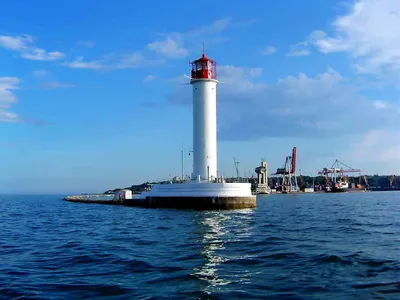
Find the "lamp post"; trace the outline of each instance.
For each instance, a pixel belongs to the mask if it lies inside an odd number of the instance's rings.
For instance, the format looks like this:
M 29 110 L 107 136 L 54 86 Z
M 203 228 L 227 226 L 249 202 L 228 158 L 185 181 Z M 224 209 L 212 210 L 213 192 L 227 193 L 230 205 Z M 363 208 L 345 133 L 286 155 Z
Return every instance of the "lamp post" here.
M 193 150 L 189 150 L 188 153 L 189 156 L 192 155 L 190 154 L 195 152 Z M 193 178 L 193 171 L 192 171 L 192 175 L 189 177 L 193 179 L 192 176 Z M 192 170 L 193 170 L 193 164 L 192 166 Z
M 182 167 L 181 174 L 181 179 L 183 182 L 184 178 L 184 150 L 181 150 L 181 169 Z
M 181 180 L 183 181 L 185 177 L 185 158 L 184 160 L 186 149 L 183 150 L 181 150 Z M 194 152 L 193 150 L 189 150 L 188 152 L 188 156 L 189 155 Z

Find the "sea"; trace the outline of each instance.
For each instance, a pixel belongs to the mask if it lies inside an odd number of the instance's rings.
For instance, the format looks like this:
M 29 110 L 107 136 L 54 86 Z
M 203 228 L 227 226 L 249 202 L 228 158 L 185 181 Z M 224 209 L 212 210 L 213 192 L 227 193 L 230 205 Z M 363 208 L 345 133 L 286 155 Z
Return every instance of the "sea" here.
M 400 299 L 400 192 L 366 192 L 361 193 L 280 195 L 264 195 L 257 198 L 257 207 L 253 209 L 222 211 L 204 211 L 165 209 L 154 209 L 64 202 L 63 195 L 1 195 L 0 200 L 0 299 Z

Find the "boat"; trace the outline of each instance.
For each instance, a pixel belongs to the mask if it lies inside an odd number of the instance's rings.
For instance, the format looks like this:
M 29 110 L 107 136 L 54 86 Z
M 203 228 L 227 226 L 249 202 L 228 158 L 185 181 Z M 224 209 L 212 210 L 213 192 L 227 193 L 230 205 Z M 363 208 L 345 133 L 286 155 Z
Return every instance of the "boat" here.
M 344 175 L 346 173 L 356 172 L 360 173 L 362 170 L 352 168 L 348 166 L 336 159 L 334 163 L 331 168 L 323 168 L 323 170 L 318 172 L 318 176 L 319 175 L 325 176 L 327 184 L 325 190 L 327 192 L 335 193 L 342 192 L 348 192 L 349 188 L 348 176 Z
M 270 191 L 260 191 L 262 192 L 258 192 L 257 194 L 262 195 L 270 194 Z
M 271 188 L 268 186 L 264 186 L 266 185 L 259 184 L 256 189 L 255 193 L 258 195 L 263 195 L 272 193 L 271 192 Z
M 331 187 L 329 192 L 335 193 L 342 192 L 347 192 L 349 188 L 349 185 L 347 181 L 342 179 L 338 181 Z

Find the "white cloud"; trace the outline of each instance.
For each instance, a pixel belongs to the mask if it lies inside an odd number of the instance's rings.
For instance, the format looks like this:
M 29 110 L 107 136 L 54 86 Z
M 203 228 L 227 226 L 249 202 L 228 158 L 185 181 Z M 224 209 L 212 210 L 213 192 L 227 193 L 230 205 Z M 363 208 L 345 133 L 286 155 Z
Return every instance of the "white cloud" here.
M 214 21 L 210 24 L 205 26 L 201 26 L 193 30 L 184 33 L 185 36 L 189 38 L 194 38 L 194 37 L 214 35 L 221 33 L 224 30 L 233 25 L 233 23 L 232 18 L 228 17 L 218 19 Z
M 265 48 L 261 50 L 261 54 L 264 55 L 271 55 L 277 52 L 277 48 L 276 48 L 272 46 L 269 46 L 265 47 Z
M 56 80 L 49 80 L 50 74 L 47 70 L 40 69 L 38 70 L 33 71 L 33 74 L 37 79 L 40 83 L 38 86 L 39 88 L 48 89 L 56 89 L 69 88 L 74 86 L 74 85 L 66 83 L 61 82 Z
M 50 74 L 49 73 L 48 71 L 43 69 L 41 69 L 33 71 L 33 75 L 36 77 L 44 77 Z
M 253 84 L 252 79 L 259 77 L 262 73 L 262 68 L 249 68 L 239 67 L 231 65 L 226 65 L 224 66 L 219 66 L 218 71 L 219 81 L 226 82 L 229 88 L 233 88 L 237 91 L 253 93 L 259 90 L 264 88 L 265 86 L 264 84 L 254 83 Z
M 10 50 L 20 51 L 24 50 L 28 48 L 30 44 L 34 43 L 34 40 L 32 36 L 28 35 L 23 35 L 21 36 L 14 36 L 16 37 L 8 36 L 0 36 L 0 47 Z
M 244 28 L 257 22 L 258 20 L 233 21 L 231 17 L 223 17 L 225 18 L 218 19 L 204 26 L 194 26 L 193 29 L 183 32 L 174 32 L 162 35 L 164 37 L 148 44 L 147 48 L 166 58 L 175 59 L 186 57 L 189 53 L 189 49 L 196 49 L 196 53 L 201 51 L 201 46 L 204 42 L 206 52 L 209 45 L 226 41 L 231 38 L 222 35 L 223 32 L 233 28 Z
M 166 82 L 173 85 L 188 85 L 190 80 L 186 77 L 182 75 L 180 75 L 175 77 L 166 79 L 165 82 Z
M 79 69 L 105 70 L 120 69 L 135 68 L 152 66 L 161 64 L 165 61 L 161 60 L 150 60 L 145 58 L 141 53 L 137 52 L 126 54 L 111 54 L 105 55 L 97 60 L 87 61 L 86 62 L 82 56 L 78 57 L 72 62 L 63 62 L 62 65 L 70 68 Z
M 256 139 L 267 136 L 284 137 L 334 137 L 365 133 L 372 128 L 387 128 L 398 126 L 399 110 L 386 110 L 378 109 L 375 102 L 362 96 L 349 80 L 333 69 L 329 69 L 325 72 L 314 77 L 301 73 L 296 76 L 290 76 L 278 80 L 275 84 L 269 85 L 254 76 L 262 73 L 259 71 L 255 72 L 250 69 L 233 66 L 222 66 L 218 67 L 219 80 L 228 83 L 218 85 L 218 116 L 219 138 L 227 140 L 237 140 Z M 169 102 L 181 105 L 191 106 L 190 95 L 187 91 L 183 93 L 181 88 L 169 98 Z M 390 101 L 390 105 L 394 105 L 395 101 Z
M 194 39 L 201 38 L 206 38 L 210 36 L 217 35 L 230 28 L 244 28 L 254 24 L 259 21 L 256 19 L 241 21 L 235 21 L 230 17 L 225 17 L 220 19 L 215 20 L 208 25 L 202 26 L 196 26 L 196 28 L 188 31 L 182 34 L 186 38 Z
M 153 75 L 149 75 L 145 77 L 143 81 L 145 83 L 147 83 L 154 80 L 154 79 L 157 77 Z
M 307 56 L 311 54 L 311 52 L 307 49 L 308 45 L 308 43 L 306 42 L 301 42 L 291 46 L 289 52 L 285 55 L 292 57 Z
M 231 25 L 232 25 L 232 18 L 228 17 L 227 17 L 225 18 L 224 18 L 213 21 L 211 25 L 203 28 L 203 34 L 206 33 L 218 33 L 222 31 Z
M 20 36 L 0 36 L 0 47 L 10 50 L 20 52 L 20 57 L 31 60 L 38 60 L 47 61 L 55 60 L 65 57 L 64 53 L 57 51 L 53 51 L 49 52 L 43 49 L 34 46 L 35 42 L 35 37 L 28 35 L 24 35 Z
M 205 52 L 207 52 L 208 47 L 211 45 L 224 42 L 230 40 L 230 38 L 222 35 L 224 31 L 234 27 L 244 27 L 250 24 L 249 22 L 233 22 L 232 18 L 228 17 L 225 17 L 220 19 L 215 20 L 209 24 L 202 26 L 194 26 L 194 29 L 189 30 L 185 32 L 180 33 L 180 38 L 184 41 L 187 46 L 186 49 L 196 49 L 196 52 L 200 52 L 203 42 L 205 46 Z
M 135 52 L 135 53 L 124 55 L 120 58 L 117 64 L 117 68 L 122 68 L 120 69 L 127 68 L 134 68 L 141 67 L 146 60 L 145 59 L 142 54 Z
M 44 61 L 48 61 L 60 59 L 66 56 L 62 53 L 57 51 L 53 52 L 47 52 L 43 49 L 35 48 L 36 49 L 32 49 L 30 52 L 22 53 L 21 52 L 21 57 L 26 59 L 33 60 Z
M 65 83 L 58 81 L 50 81 L 42 84 L 41 87 L 45 88 L 46 89 L 54 89 L 69 88 L 74 86 L 75 85 Z
M 382 70 L 400 72 L 400 29 L 400 1 L 396 0 L 359 0 L 354 3 L 351 10 L 347 14 L 337 17 L 333 24 L 334 34 L 330 36 L 321 31 L 315 31 L 310 35 L 309 39 L 322 53 L 341 52 L 348 52 L 354 60 L 358 71 L 362 72 L 371 73 L 377 72 Z
M 303 50 L 293 51 L 289 53 L 288 52 L 288 56 L 296 57 L 301 56 L 307 56 L 311 54 L 311 52 L 309 50 L 305 49 Z
M 385 170 L 393 174 L 400 174 L 400 123 L 398 123 L 397 129 L 372 129 L 357 139 L 350 147 L 352 148 L 349 154 L 349 158 L 356 162 L 370 164 L 372 163 L 373 169 Z M 373 172 L 372 168 L 371 170 L 364 170 L 368 173 Z
M 80 41 L 78 44 L 85 47 L 91 48 L 95 46 L 95 43 L 92 41 Z
M 183 45 L 186 43 L 191 44 L 196 43 L 196 47 L 200 48 L 201 44 L 197 41 L 200 37 L 202 42 L 206 42 L 206 46 L 211 43 L 218 43 L 229 39 L 218 35 L 229 27 L 245 27 L 254 23 L 256 20 L 240 22 L 233 22 L 231 18 L 223 18 L 214 21 L 209 25 L 201 27 L 182 33 L 174 32 L 162 35 L 163 37 L 146 45 L 147 49 L 158 54 L 163 58 L 157 59 L 148 59 L 140 52 L 136 52 L 125 54 L 113 54 L 104 56 L 99 59 L 86 61 L 81 56 L 72 61 L 66 61 L 61 64 L 67 67 L 78 69 L 83 69 L 104 70 L 146 67 L 164 64 L 167 59 L 179 59 L 187 56 L 189 52 L 187 47 Z M 89 46 L 93 45 L 91 41 L 80 41 L 81 45 Z M 272 48 L 268 51 L 275 51 Z M 56 54 L 52 53 L 53 57 Z
M 376 100 L 374 103 L 376 109 L 385 109 L 389 108 L 389 104 L 386 102 L 380 100 Z
M 164 39 L 155 41 L 147 45 L 148 49 L 149 49 L 167 58 L 180 58 L 184 57 L 188 54 L 188 50 L 182 47 L 182 39 L 179 33 L 171 33 L 173 34 L 169 35 Z
M 12 105 L 17 102 L 17 98 L 12 91 L 17 89 L 21 79 L 14 77 L 0 77 L 0 122 L 14 122 L 18 121 L 18 116 L 14 113 L 8 112 L 7 109 Z
M 71 62 L 65 62 L 61 64 L 70 68 L 77 69 L 91 69 L 95 70 L 104 69 L 105 67 L 105 65 L 100 60 L 88 61 L 84 61 L 84 59 L 82 56 L 78 57 L 73 61 Z
M 262 74 L 262 68 L 251 68 L 239 67 L 231 65 L 224 65 L 218 67 L 218 73 L 220 77 L 224 78 L 228 78 L 236 80 L 247 79 L 251 78 L 258 77 Z

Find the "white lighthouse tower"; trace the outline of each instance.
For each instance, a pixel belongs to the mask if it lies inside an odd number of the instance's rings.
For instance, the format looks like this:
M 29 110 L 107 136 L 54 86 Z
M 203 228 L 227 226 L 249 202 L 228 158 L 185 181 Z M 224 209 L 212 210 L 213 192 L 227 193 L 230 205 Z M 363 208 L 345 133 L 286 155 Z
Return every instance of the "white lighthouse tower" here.
M 217 175 L 217 128 L 216 122 L 217 118 L 216 101 L 216 87 L 218 82 L 216 78 L 216 62 L 206 57 L 204 53 L 202 57 L 195 61 L 191 62 L 192 67 L 190 84 L 193 86 L 193 155 L 194 159 L 193 170 L 193 179 L 198 179 L 212 181 L 216 179 Z
M 216 98 L 217 74 L 215 61 L 207 58 L 203 52 L 202 57 L 190 63 L 192 67 L 190 80 L 193 90 L 193 152 L 194 162 L 193 167 L 192 180 L 184 183 L 158 184 L 153 186 L 151 190 L 142 193 L 137 201 L 131 202 L 135 205 L 142 205 L 148 207 L 161 207 L 180 208 L 203 209 L 222 209 L 251 208 L 256 206 L 256 196 L 251 194 L 251 183 L 227 182 L 217 173 L 217 132 L 216 123 L 217 115 Z

